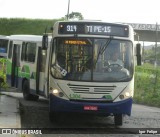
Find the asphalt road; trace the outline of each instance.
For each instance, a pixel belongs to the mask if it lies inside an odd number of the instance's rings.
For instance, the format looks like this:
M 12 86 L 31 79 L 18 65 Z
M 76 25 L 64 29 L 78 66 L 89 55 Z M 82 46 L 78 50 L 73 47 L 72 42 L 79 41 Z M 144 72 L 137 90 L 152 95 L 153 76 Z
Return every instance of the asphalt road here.
M 46 132 L 50 131 L 52 134 L 53 132 L 52 136 L 57 136 L 61 137 L 65 136 L 72 137 L 72 135 L 77 136 L 89 136 L 87 137 L 94 136 L 98 137 L 101 136 L 118 136 L 116 137 L 123 136 L 127 136 L 126 134 L 132 134 L 129 136 L 141 136 L 139 133 L 143 130 L 147 131 L 148 130 L 152 131 L 156 133 L 156 131 L 160 134 L 160 108 L 145 106 L 146 105 L 141 105 L 133 104 L 132 110 L 132 114 L 130 117 L 126 116 L 124 118 L 124 122 L 123 126 L 119 127 L 115 127 L 113 117 L 107 117 L 89 116 L 77 114 L 68 114 L 60 115 L 59 118 L 59 122 L 57 123 L 52 123 L 49 121 L 48 114 L 48 100 L 41 98 L 37 102 L 33 101 L 26 101 L 22 98 L 22 94 L 20 93 L 9 93 L 11 97 L 12 96 L 18 99 L 19 99 L 20 104 L 21 120 L 21 127 L 24 128 L 47 128 Z M 151 134 L 145 134 L 145 136 L 154 136 L 152 132 L 149 133 Z M 36 135 L 38 137 L 42 135 Z M 132 133 L 135 133 L 136 130 L 136 135 Z M 148 129 L 143 129 L 143 128 L 147 128 Z M 123 134 L 124 135 L 119 135 L 119 134 Z M 51 135 L 47 135 L 45 136 L 49 136 Z

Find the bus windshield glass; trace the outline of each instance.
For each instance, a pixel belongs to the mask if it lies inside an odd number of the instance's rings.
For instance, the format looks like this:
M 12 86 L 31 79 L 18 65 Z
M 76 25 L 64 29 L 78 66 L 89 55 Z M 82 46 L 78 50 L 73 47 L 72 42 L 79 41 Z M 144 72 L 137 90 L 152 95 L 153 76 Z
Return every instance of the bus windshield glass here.
M 76 81 L 84 81 L 107 82 L 112 82 L 127 81 L 131 80 L 131 79 L 133 75 L 133 66 L 134 68 L 133 61 L 133 44 L 131 41 L 114 39 L 108 38 L 110 39 L 102 38 L 104 39 L 96 38 L 56 38 L 54 41 L 52 53 L 51 68 L 51 72 L 53 77 L 57 79 L 69 80 Z

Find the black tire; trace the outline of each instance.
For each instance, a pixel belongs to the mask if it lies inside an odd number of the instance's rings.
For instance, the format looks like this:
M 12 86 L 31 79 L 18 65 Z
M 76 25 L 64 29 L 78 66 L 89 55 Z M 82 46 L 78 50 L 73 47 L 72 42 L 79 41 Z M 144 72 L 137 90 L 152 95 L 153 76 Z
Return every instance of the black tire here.
M 33 101 L 37 101 L 39 98 L 39 96 L 31 94 L 31 100 Z
M 122 126 L 123 124 L 123 115 L 122 114 L 118 114 L 114 116 L 114 122 L 116 126 Z
M 32 100 L 37 101 L 39 98 L 39 96 L 31 94 L 30 95 L 30 90 L 29 81 L 27 80 L 25 80 L 23 84 L 22 90 L 23 92 L 23 98 L 26 100 Z
M 22 90 L 23 92 L 23 98 L 26 100 L 30 100 L 31 98 L 30 89 L 28 80 L 25 80 L 23 84 Z

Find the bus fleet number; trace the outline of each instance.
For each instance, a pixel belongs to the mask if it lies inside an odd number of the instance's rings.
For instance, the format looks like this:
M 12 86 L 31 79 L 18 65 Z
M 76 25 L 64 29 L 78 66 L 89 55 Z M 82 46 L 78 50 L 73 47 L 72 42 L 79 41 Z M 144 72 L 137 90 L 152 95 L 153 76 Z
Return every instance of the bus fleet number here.
M 80 99 L 82 97 L 78 94 L 70 94 L 69 97 L 73 99 Z
M 77 26 L 75 25 L 67 25 L 67 31 L 70 32 L 76 32 L 77 30 Z

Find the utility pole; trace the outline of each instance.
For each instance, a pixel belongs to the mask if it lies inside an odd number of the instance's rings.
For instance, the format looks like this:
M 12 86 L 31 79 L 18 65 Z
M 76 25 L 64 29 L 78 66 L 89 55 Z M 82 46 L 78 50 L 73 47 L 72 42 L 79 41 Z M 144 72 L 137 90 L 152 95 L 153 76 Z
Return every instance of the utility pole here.
M 155 38 L 155 67 L 157 67 L 157 44 L 158 32 L 158 23 L 156 23 Z
M 142 55 L 142 59 L 143 63 L 145 59 L 145 55 L 144 52 L 145 54 L 144 49 L 144 42 L 143 40 L 143 46 Z
M 157 69 L 158 71 L 157 66 L 157 46 L 158 32 L 158 23 L 156 23 L 156 28 L 155 41 L 155 67 L 156 71 L 155 76 L 155 80 L 154 91 L 153 95 L 155 93 L 157 86 L 158 73 Z
M 68 0 L 68 4 L 67 17 L 67 21 L 69 18 L 69 14 L 70 4 L 70 0 Z

